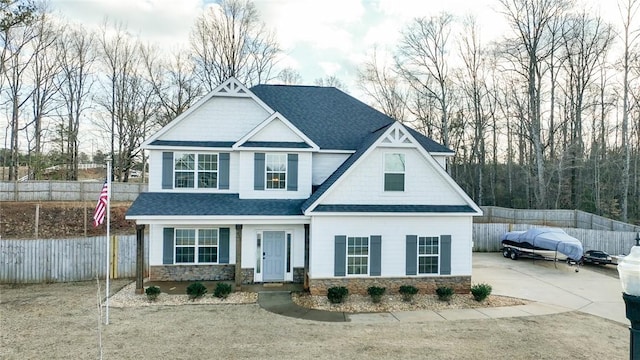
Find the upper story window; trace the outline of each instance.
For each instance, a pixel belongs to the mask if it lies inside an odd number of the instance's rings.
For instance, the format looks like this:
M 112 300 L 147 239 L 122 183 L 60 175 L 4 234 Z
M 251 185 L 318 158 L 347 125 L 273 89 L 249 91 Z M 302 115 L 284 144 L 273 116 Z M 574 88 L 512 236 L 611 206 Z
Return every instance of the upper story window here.
M 218 154 L 176 153 L 174 159 L 174 180 L 175 188 L 218 188 Z
M 400 153 L 388 153 L 384 155 L 384 191 L 404 191 L 405 185 L 405 155 Z
M 266 154 L 265 161 L 266 164 L 265 168 L 266 172 L 265 176 L 266 180 L 266 189 L 286 189 L 287 165 L 287 154 Z

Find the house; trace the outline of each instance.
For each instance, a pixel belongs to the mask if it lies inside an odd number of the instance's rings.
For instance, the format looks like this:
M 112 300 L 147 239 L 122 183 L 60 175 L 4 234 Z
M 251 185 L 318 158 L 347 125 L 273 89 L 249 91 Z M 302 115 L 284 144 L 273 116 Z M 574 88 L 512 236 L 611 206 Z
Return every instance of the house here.
M 461 292 L 469 292 L 472 266 L 472 216 L 481 215 L 481 210 L 446 173 L 446 158 L 454 155 L 452 151 L 335 88 L 308 86 L 258 85 L 249 89 L 232 77 L 143 143 L 149 157 L 149 191 L 140 194 L 125 216 L 138 224 L 138 237 L 143 236 L 144 226 L 148 226 L 150 279 L 156 281 L 232 280 L 239 286 L 252 283 L 283 282 L 305 283 L 313 294 L 324 294 L 330 286 L 346 286 L 354 293 L 363 293 L 373 284 L 393 290 L 407 283 L 429 291 L 444 284 Z

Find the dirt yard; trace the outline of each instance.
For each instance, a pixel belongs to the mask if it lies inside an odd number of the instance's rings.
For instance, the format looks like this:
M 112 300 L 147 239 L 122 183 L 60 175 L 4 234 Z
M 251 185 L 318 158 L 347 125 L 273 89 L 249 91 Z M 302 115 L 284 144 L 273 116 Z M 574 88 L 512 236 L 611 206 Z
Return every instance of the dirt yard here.
M 45 239 L 57 238 L 80 237 L 85 235 L 85 219 L 86 221 L 86 236 L 105 235 L 105 224 L 95 229 L 92 224 L 92 215 L 97 202 L 39 202 L 38 238 Z M 36 209 L 38 203 L 34 202 L 0 202 L 0 239 L 35 239 Z M 135 223 L 124 218 L 131 203 L 115 203 L 111 203 L 111 230 L 113 234 L 135 234 Z
M 476 320 L 411 323 L 405 322 L 378 324 L 320 323 L 279 316 L 262 310 L 257 304 L 243 305 L 196 305 L 119 308 L 110 308 L 110 324 L 102 327 L 103 359 L 110 359 L 349 359 L 364 358 L 387 359 L 590 359 L 598 358 L 617 359 L 628 358 L 629 334 L 625 325 L 578 312 L 539 316 L 493 320 Z M 95 282 L 79 283 L 30 285 L 18 286 L 0 285 L 0 359 L 99 359 L 97 289 Z M 112 294 L 125 285 L 126 281 L 114 281 L 111 286 Z

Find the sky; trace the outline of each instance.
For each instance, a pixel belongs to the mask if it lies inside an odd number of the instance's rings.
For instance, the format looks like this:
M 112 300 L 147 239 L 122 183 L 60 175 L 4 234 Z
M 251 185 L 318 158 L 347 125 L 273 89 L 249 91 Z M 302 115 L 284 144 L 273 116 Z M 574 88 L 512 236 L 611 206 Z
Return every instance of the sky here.
M 254 0 L 262 21 L 275 32 L 278 41 L 284 51 L 278 66 L 295 68 L 301 75 L 305 84 L 313 84 L 315 79 L 330 76 L 336 76 L 347 85 L 347 90 L 357 96 L 355 81 L 359 65 L 369 58 L 374 47 L 379 54 L 390 54 L 398 42 L 402 30 L 416 17 L 431 17 L 445 10 L 460 19 L 468 15 L 475 16 L 481 30 L 481 41 L 485 43 L 498 38 L 508 30 L 497 0 Z M 173 50 L 188 46 L 188 36 L 195 18 L 208 6 L 214 4 L 215 0 L 50 0 L 51 9 L 72 22 L 79 22 L 90 28 L 97 27 L 107 19 L 126 25 L 130 32 L 139 35 L 142 40 L 158 44 L 162 48 Z M 591 13 L 600 13 L 615 20 L 619 18 L 614 0 L 576 0 L 589 7 Z

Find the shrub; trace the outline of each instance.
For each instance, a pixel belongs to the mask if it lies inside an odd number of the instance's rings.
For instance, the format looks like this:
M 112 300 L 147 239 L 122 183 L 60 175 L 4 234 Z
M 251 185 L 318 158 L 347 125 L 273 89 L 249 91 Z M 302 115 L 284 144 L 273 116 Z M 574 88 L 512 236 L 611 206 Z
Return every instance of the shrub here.
M 492 288 L 490 285 L 482 283 L 483 284 L 476 284 L 471 287 L 471 292 L 475 300 L 479 302 L 483 301 L 485 299 L 491 294 Z
M 230 284 L 224 283 L 218 283 L 215 288 L 214 291 L 214 296 L 225 300 L 232 291 L 232 287 Z
M 189 299 L 194 300 L 203 296 L 207 293 L 207 289 L 206 288 L 203 284 L 199 282 L 196 282 L 191 284 L 187 287 L 186 292 L 189 297 Z
M 444 301 L 450 301 L 455 291 L 451 288 L 446 286 L 441 286 L 436 289 L 436 293 L 438 297 L 439 300 Z
M 368 294 L 371 296 L 373 302 L 378 304 L 381 300 L 386 291 L 386 288 L 382 287 L 372 286 L 367 289 Z
M 333 304 L 342 303 L 346 300 L 347 297 L 349 292 L 347 288 L 342 286 L 340 287 L 332 287 L 328 289 L 327 296 L 328 300 Z
M 414 295 L 418 293 L 418 289 L 414 286 L 410 285 L 403 285 L 399 287 L 399 292 L 402 296 L 404 301 L 409 302 L 413 300 Z
M 160 294 L 161 292 L 160 288 L 156 286 L 151 286 L 146 289 L 145 288 L 145 293 L 147 296 L 148 300 L 153 301 L 155 301 Z

